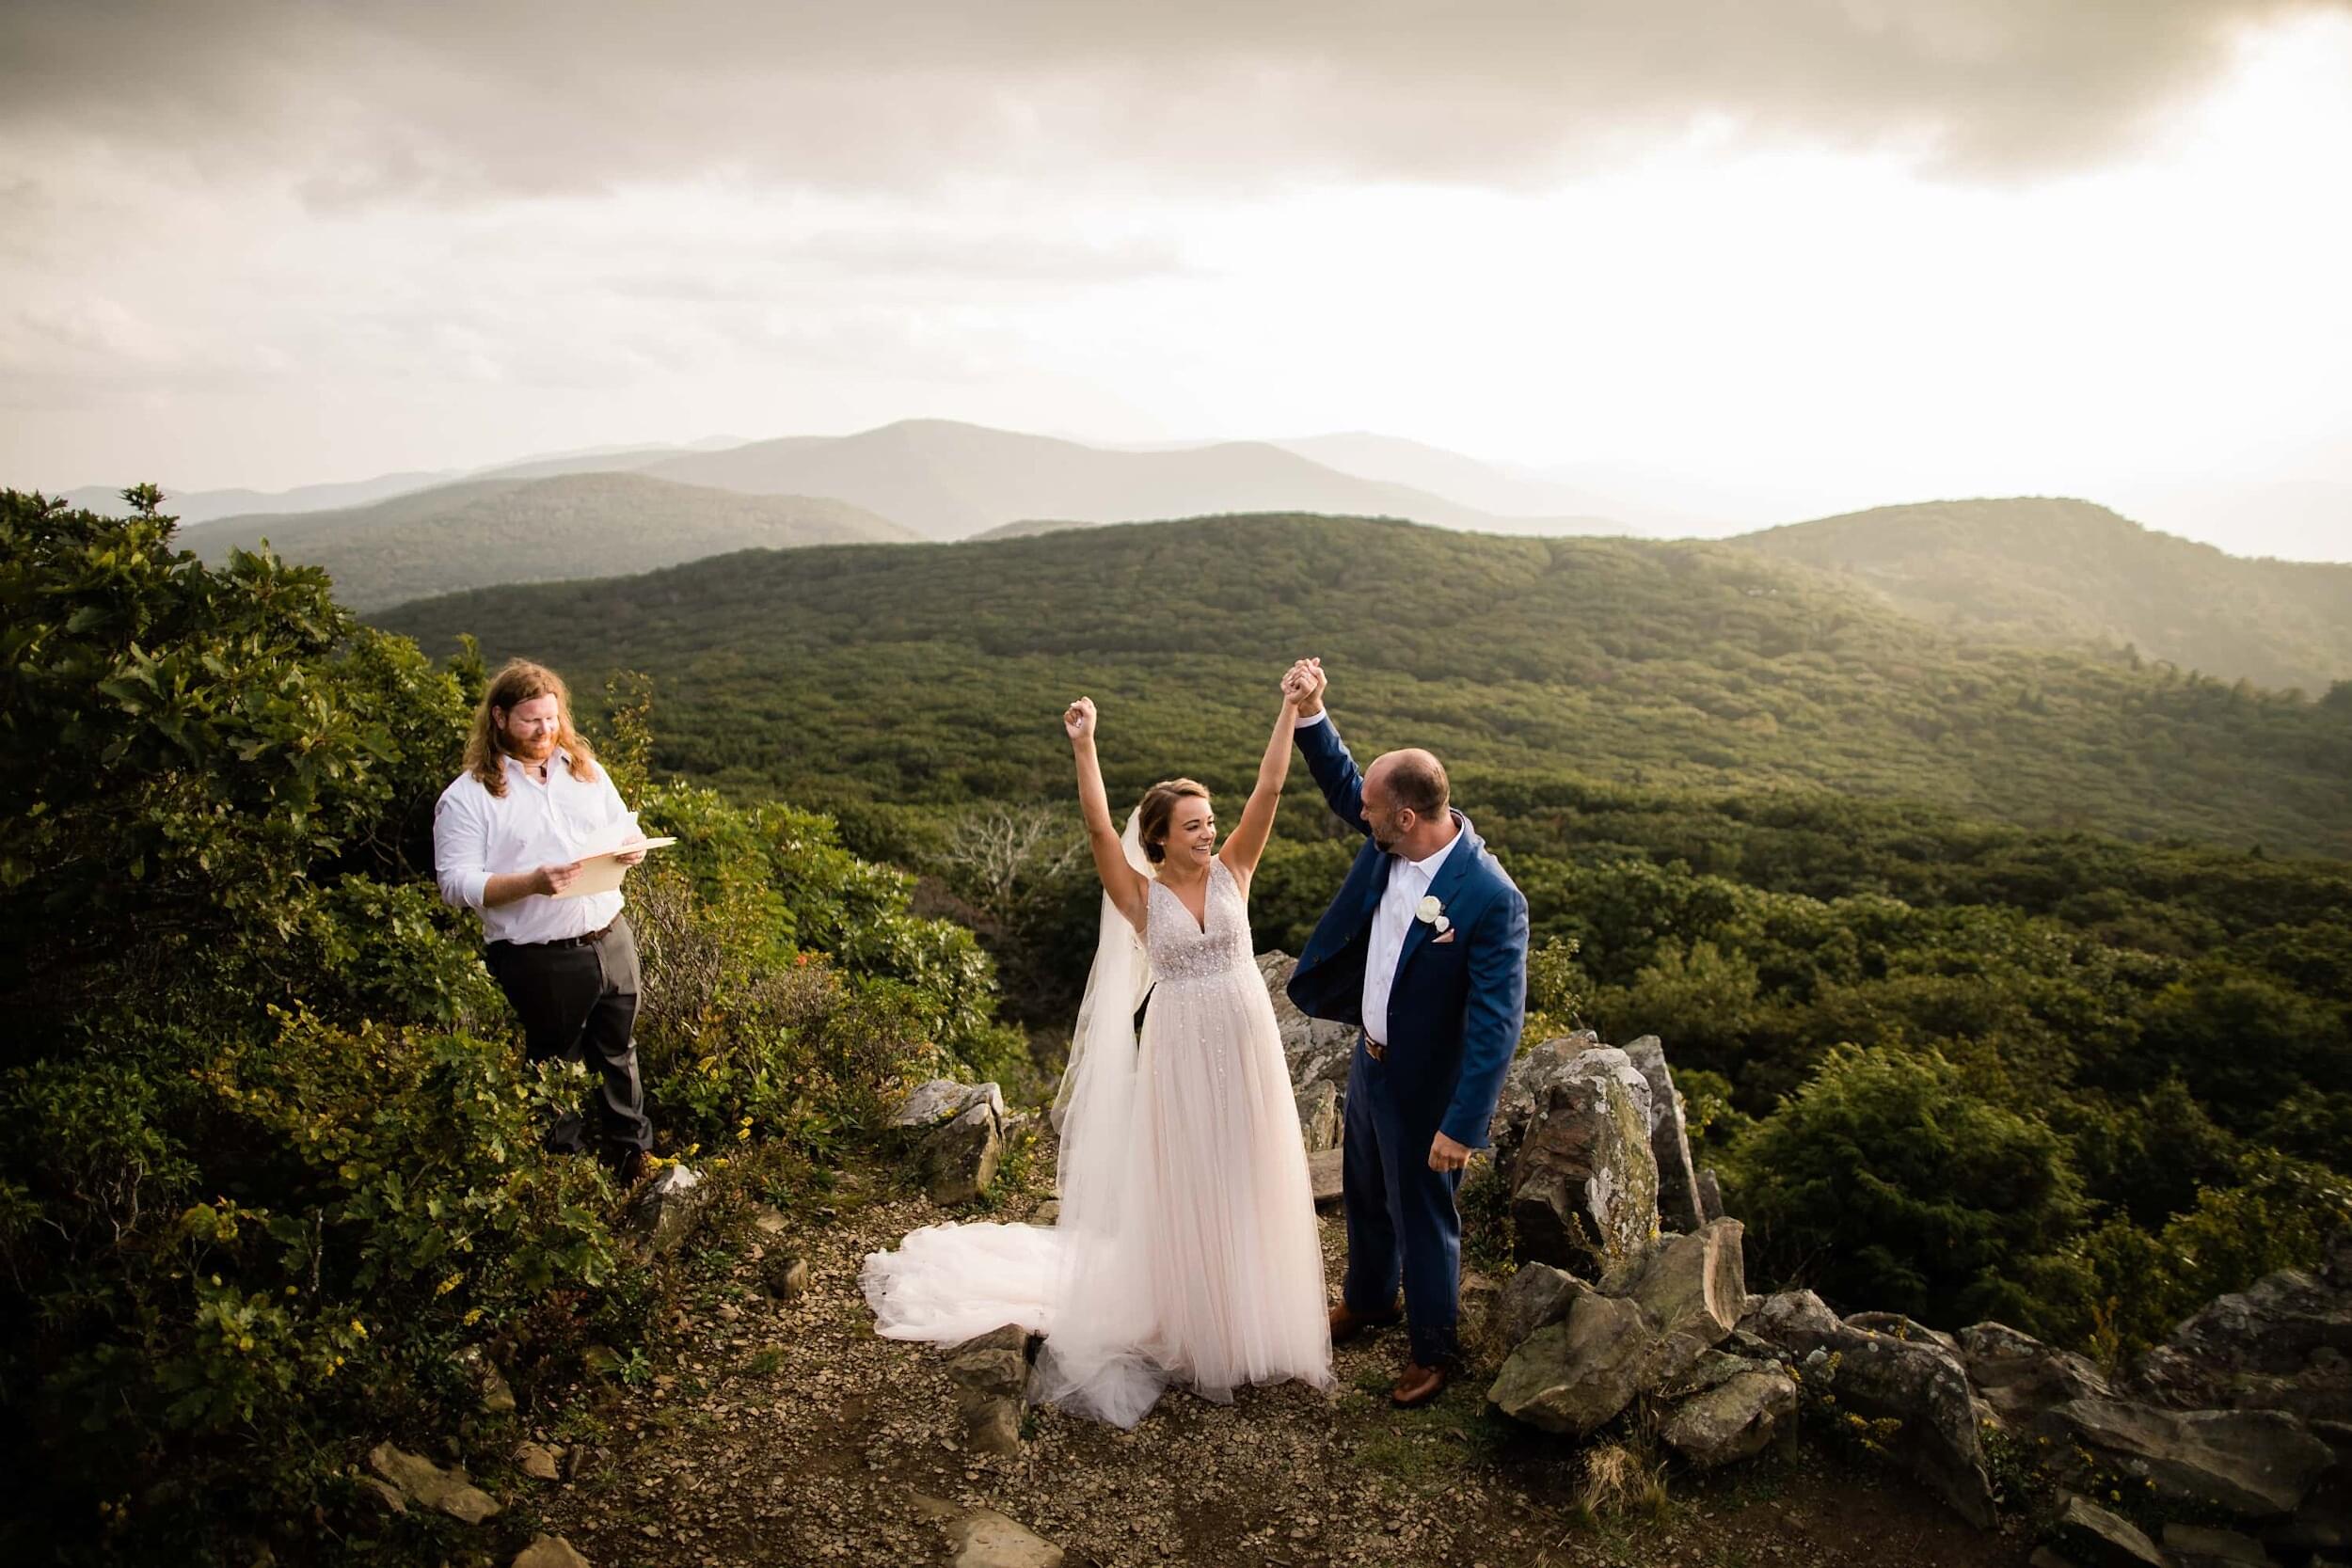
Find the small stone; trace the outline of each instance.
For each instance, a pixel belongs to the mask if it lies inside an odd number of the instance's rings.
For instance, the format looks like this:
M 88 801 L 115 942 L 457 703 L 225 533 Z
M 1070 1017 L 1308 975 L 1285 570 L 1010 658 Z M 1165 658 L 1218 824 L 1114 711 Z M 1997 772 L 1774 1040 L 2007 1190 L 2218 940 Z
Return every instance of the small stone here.
M 951 1549 L 950 1568 L 1059 1568 L 1065 1559 L 1062 1550 L 1005 1515 L 983 1509 L 950 1523 L 946 1528 Z
M 369 1453 L 370 1467 L 411 1499 L 469 1524 L 478 1524 L 500 1512 L 496 1501 L 472 1485 L 462 1468 L 442 1469 L 425 1459 L 384 1442 Z
M 1043 1227 L 1050 1227 L 1057 1225 L 1060 1207 L 1058 1199 L 1050 1199 L 1039 1206 L 1030 1220 L 1030 1224 Z
M 779 1301 L 795 1301 L 806 1292 L 810 1282 L 810 1270 L 805 1259 L 797 1256 L 779 1254 L 765 1260 L 762 1267 L 762 1282 L 770 1294 Z
M 589 1568 L 588 1561 L 563 1537 L 540 1535 L 519 1552 L 512 1561 L 511 1568 Z
M 542 1481 L 555 1481 L 560 1479 L 559 1466 L 556 1454 L 547 1447 L 536 1442 L 525 1441 L 517 1444 L 514 1453 L 515 1461 L 526 1474 Z
M 1343 1195 L 1343 1149 L 1336 1148 L 1309 1153 L 1309 1164 L 1312 1199 L 1316 1206 L 1321 1207 L 1339 1202 Z
M 2163 1552 L 2129 1521 L 2075 1495 L 2064 1497 L 2054 1529 L 2073 1556 L 2095 1568 L 2170 1568 Z
M 358 1477 L 360 1485 L 390 1513 L 404 1514 L 407 1512 L 406 1499 L 399 1490 L 387 1482 L 374 1477 Z
M 974 1451 L 1002 1456 L 1017 1454 L 1021 1451 L 1020 1409 L 1011 1400 L 1001 1398 L 983 1398 L 973 1401 L 965 1413 L 964 1438 L 966 1447 Z

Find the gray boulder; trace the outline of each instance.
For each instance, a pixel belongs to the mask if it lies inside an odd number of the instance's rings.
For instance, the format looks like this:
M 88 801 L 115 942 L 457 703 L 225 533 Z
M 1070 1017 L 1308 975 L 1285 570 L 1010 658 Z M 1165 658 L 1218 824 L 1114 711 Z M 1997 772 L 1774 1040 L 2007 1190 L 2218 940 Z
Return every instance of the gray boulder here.
M 1692 1231 L 1713 1216 L 1705 1213 L 1699 1194 L 1699 1179 L 1691 1158 L 1684 1102 L 1675 1084 L 1661 1040 L 1655 1036 L 1642 1036 L 1624 1048 L 1628 1059 L 1642 1075 L 1649 1090 L 1650 1142 L 1658 1172 L 1658 1210 L 1661 1227 L 1670 1231 Z
M 1658 1338 L 1636 1303 L 1587 1292 L 1576 1295 L 1565 1318 L 1534 1332 L 1510 1354 L 1488 1391 L 1487 1400 L 1507 1416 L 1549 1432 L 1581 1438 L 1617 1417 L 1634 1398 Z
M 2141 1530 L 2125 1519 L 2075 1495 L 2063 1497 L 2054 1527 L 2054 1534 L 2071 1559 L 2091 1568 L 2172 1568 L 2168 1558 Z
M 916 1151 L 917 1171 L 930 1200 L 945 1207 L 973 1201 L 988 1191 L 999 1166 L 1004 1149 L 1002 1117 L 986 1102 L 977 1102 L 924 1137 Z
M 2149 1480 L 2159 1496 L 2222 1511 L 2246 1519 L 2278 1518 L 2295 1513 L 2334 1461 L 2333 1451 L 2287 1413 L 2265 1410 L 2179 1412 L 2126 1401 L 2088 1399 L 2069 1402 L 2055 1411 L 2075 1439 L 2118 1469 Z
M 1817 1350 L 1837 1358 L 1835 1386 L 1840 1408 L 1868 1419 L 1891 1418 L 1899 1424 L 1888 1449 L 1905 1467 L 1971 1524 L 1989 1528 L 1994 1520 L 1993 1492 L 1981 1439 L 1981 1426 L 1993 1414 L 1977 1400 L 1960 1356 L 1930 1337 L 1908 1338 L 1840 1322 L 1810 1291 L 1770 1295 L 1742 1320 L 1741 1327 L 1802 1359 Z
M 1739 1325 L 1746 1304 L 1742 1225 L 1735 1219 L 1714 1221 L 1685 1235 L 1669 1237 L 1654 1248 L 1633 1279 L 1629 1292 L 1663 1333 L 1691 1335 L 1708 1348 L 1721 1344 Z
M 962 1422 L 965 1446 L 976 1451 L 1003 1455 L 1020 1452 L 1020 1418 L 1029 1381 L 1029 1333 L 1020 1324 L 1007 1324 L 949 1349 L 945 1369 L 958 1391 L 958 1407 Z
M 681 1164 L 667 1166 L 639 1190 L 628 1210 L 628 1229 L 639 1249 L 648 1256 L 661 1256 L 675 1250 L 694 1229 L 714 1193 L 705 1182 L 699 1173 Z
M 1588 1292 L 1592 1288 L 1563 1271 L 1538 1261 L 1521 1265 L 1503 1287 L 1495 1320 L 1495 1338 L 1506 1350 L 1515 1349 L 1537 1330 L 1563 1319 L 1578 1295 Z
M 542 1535 L 537 1537 L 513 1559 L 510 1568 L 589 1568 L 589 1562 L 564 1537 Z
M 1059 1568 L 1065 1560 L 1062 1550 L 1007 1516 L 990 1510 L 980 1510 L 949 1522 L 946 1528 L 951 1554 L 950 1568 Z
M 2071 1400 L 2109 1398 L 2112 1390 L 2095 1364 L 2078 1354 L 2057 1349 L 2000 1323 L 1987 1322 L 1965 1328 L 1954 1338 L 1972 1383 L 2005 1424 L 2052 1436 L 2043 1418 L 2051 1409 Z
M 1340 1093 L 1329 1080 L 1316 1079 L 1298 1088 L 1295 1094 L 1296 1110 L 1305 1146 L 1311 1153 L 1340 1147 L 1343 1136 L 1343 1118 Z
M 965 1084 L 944 1078 L 925 1083 L 911 1093 L 890 1118 L 891 1127 L 919 1131 L 936 1128 L 961 1117 L 976 1105 L 985 1105 L 1000 1123 L 1008 1112 L 999 1086 L 993 1083 Z
M 1712 1166 L 1700 1168 L 1697 1173 L 1697 1197 L 1702 1217 L 1706 1220 L 1721 1219 L 1725 1213 L 1719 1180 Z
M 2308 1419 L 2352 1423 L 2352 1232 L 2336 1237 L 2321 1268 L 2315 1272 L 2289 1270 L 2268 1275 L 2245 1291 L 2220 1296 L 2181 1324 L 2136 1367 L 2129 1393 L 2182 1408 L 2267 1408 L 2286 1411 Z
M 1309 1159 L 1311 1199 L 1319 1207 L 1326 1207 L 1339 1203 L 1343 1196 L 1343 1150 L 1334 1148 L 1311 1153 Z
M 1687 1461 L 1703 1468 L 1749 1458 L 1761 1451 L 1798 1407 L 1797 1383 L 1784 1370 L 1775 1367 L 1739 1370 L 1690 1396 L 1675 1408 L 1661 1431 L 1664 1441 Z
M 469 1525 L 478 1524 L 501 1512 L 497 1502 L 473 1485 L 463 1467 L 443 1468 L 420 1456 L 383 1442 L 369 1453 L 370 1467 L 409 1500 Z
M 1596 1280 L 1612 1280 L 1636 1262 L 1657 1228 L 1658 1171 L 1649 1142 L 1648 1085 L 1620 1050 L 1582 1044 L 1584 1036 L 1540 1044 L 1513 1062 L 1491 1126 L 1500 1168 L 1507 1183 L 1520 1259 L 1549 1262 Z
M 2273 1568 L 2272 1560 L 2260 1542 L 2236 1531 L 2169 1521 L 2161 1529 L 2162 1545 L 2183 1568 Z
M 1257 955 L 1256 965 L 1267 988 L 1293 1086 L 1300 1090 L 1316 1082 L 1330 1082 L 1343 1098 L 1359 1031 L 1350 1025 L 1308 1017 L 1291 1001 L 1285 989 L 1296 967 L 1296 959 L 1277 950 Z

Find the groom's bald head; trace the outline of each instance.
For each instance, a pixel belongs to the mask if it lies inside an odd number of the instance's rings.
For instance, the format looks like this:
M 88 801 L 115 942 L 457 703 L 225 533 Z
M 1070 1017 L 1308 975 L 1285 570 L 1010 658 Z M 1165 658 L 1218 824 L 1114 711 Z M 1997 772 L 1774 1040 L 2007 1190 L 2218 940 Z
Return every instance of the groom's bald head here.
M 1449 781 L 1443 765 L 1433 753 L 1416 747 L 1383 754 L 1374 761 L 1365 777 L 1368 791 L 1375 787 L 1393 810 L 1410 810 L 1423 819 L 1442 817 L 1450 803 Z
M 1360 806 L 1376 846 L 1384 851 L 1406 853 L 1418 860 L 1450 840 L 1449 788 L 1445 769 L 1436 757 L 1424 750 L 1409 749 L 1380 755 L 1364 773 Z

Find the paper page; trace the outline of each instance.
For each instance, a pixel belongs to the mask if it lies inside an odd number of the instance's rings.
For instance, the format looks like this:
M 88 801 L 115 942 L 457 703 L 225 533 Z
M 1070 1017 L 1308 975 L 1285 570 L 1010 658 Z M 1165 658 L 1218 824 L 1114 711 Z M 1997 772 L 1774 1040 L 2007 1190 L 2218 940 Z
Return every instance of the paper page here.
M 560 898 L 577 897 L 617 891 L 621 887 L 628 869 L 619 860 L 619 854 L 665 847 L 677 842 L 675 837 L 657 837 L 644 840 L 606 853 L 582 857 L 580 876 L 564 891 L 553 895 Z

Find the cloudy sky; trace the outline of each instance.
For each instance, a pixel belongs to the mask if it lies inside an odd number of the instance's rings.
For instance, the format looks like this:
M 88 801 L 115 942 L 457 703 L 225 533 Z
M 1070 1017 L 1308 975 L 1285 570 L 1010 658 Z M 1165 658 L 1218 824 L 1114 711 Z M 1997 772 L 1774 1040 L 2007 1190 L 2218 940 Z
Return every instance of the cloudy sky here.
M 589 5 L 9 1 L 0 11 L 0 483 L 53 488 L 148 477 L 183 488 L 291 485 L 600 444 L 849 431 L 917 415 L 1123 442 L 1373 430 L 1522 464 L 1727 527 L 1939 496 L 2076 494 L 2242 552 L 2352 560 L 2352 0 L 1549 0 L 1434 5 L 1394 0 Z

